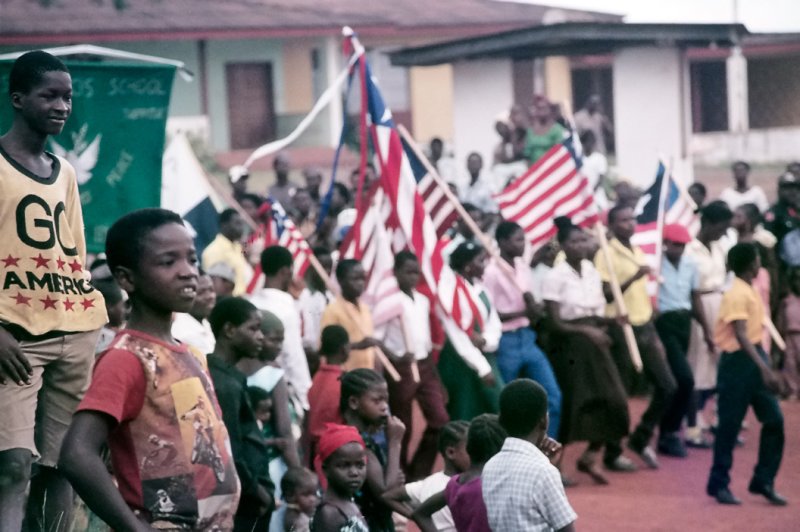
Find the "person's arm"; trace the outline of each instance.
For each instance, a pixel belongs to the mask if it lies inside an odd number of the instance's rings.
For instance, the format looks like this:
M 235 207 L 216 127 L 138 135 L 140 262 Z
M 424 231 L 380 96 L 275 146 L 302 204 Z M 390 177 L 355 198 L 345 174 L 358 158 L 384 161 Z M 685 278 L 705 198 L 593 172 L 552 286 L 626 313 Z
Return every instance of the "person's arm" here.
M 319 532 L 338 531 L 346 524 L 346 520 L 342 513 L 336 509 L 332 504 L 324 504 L 319 507 L 314 516 L 311 527 L 312 532 Z
M 548 300 L 545 303 L 551 324 L 555 331 L 565 335 L 574 334 L 582 334 L 586 336 L 595 344 L 601 347 L 609 348 L 612 342 L 608 334 L 599 328 L 587 325 L 573 323 L 561 319 L 560 314 L 560 302 Z
M 704 307 L 702 301 L 702 294 L 697 290 L 693 290 L 691 294 L 692 302 L 692 313 L 694 318 L 700 325 L 703 331 L 703 338 L 711 354 L 717 351 L 714 343 L 713 336 L 711 329 L 706 318 Z
M 27 358 L 20 347 L 19 343 L 14 336 L 0 325 L 0 385 L 5 385 L 7 380 L 11 380 L 20 386 L 30 384 L 30 380 L 33 373 L 32 368 Z
M 390 501 L 403 504 L 410 503 L 411 499 L 406 489 L 406 485 L 399 485 L 389 489 L 384 493 L 383 498 L 387 503 Z
M 447 316 L 441 315 L 443 326 L 448 339 L 457 353 L 464 361 L 467 365 L 477 373 L 480 378 L 485 378 L 492 373 L 490 364 L 479 348 L 474 345 L 472 340 L 468 334 L 459 327 L 451 317 Z
M 746 320 L 736 320 L 731 322 L 737 340 L 740 346 L 757 366 L 760 372 L 763 383 L 768 389 L 774 393 L 778 393 L 780 389 L 780 382 L 772 370 L 761 357 L 752 342 L 747 338 Z
M 369 451 L 366 483 L 369 489 L 394 511 L 406 517 L 410 517 L 410 508 L 404 504 L 386 496 L 387 492 L 392 488 L 402 485 L 403 480 L 400 466 L 400 462 L 402 438 L 405 431 L 405 426 L 397 417 L 389 416 L 385 429 L 388 449 L 386 466 L 382 467 L 374 454 Z
M 289 394 L 288 387 L 284 378 L 280 378 L 278 382 L 273 389 L 272 394 L 273 412 L 276 432 L 279 438 L 282 438 L 288 443 L 281 448 L 283 458 L 288 467 L 295 467 L 300 465 L 299 457 L 297 451 L 297 446 L 292 433 L 291 422 L 291 418 L 289 410 Z
M 418 525 L 422 532 L 436 532 L 437 530 L 432 519 L 432 515 L 445 507 L 446 503 L 445 492 L 443 491 L 433 495 L 423 502 L 413 513 L 411 517 L 414 522 Z
M 152 531 L 153 529 L 138 519 L 123 499 L 101 457 L 102 448 L 116 424 L 115 420 L 109 415 L 90 410 L 83 410 L 75 414 L 62 446 L 58 467 L 59 471 L 69 480 L 75 490 L 91 510 L 115 530 L 122 532 Z

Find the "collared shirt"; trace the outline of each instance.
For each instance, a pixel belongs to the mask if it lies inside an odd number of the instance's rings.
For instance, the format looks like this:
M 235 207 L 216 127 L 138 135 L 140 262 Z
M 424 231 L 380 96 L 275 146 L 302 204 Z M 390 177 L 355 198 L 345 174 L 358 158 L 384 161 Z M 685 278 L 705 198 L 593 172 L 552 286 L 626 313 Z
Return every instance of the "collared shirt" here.
M 587 260 L 582 260 L 580 274 L 565 261 L 559 263 L 550 270 L 543 281 L 542 300 L 558 302 L 560 318 L 564 320 L 573 320 L 581 318 L 604 315 L 606 304 L 600 276 L 593 264 Z
M 328 291 L 312 291 L 308 288 L 304 288 L 299 297 L 298 304 L 300 310 L 302 322 L 302 335 L 304 347 L 315 350 L 319 350 L 321 332 L 320 325 L 323 313 L 326 307 L 333 299 L 333 295 Z
M 242 244 L 238 242 L 234 242 L 219 233 L 214 240 L 206 247 L 202 254 L 202 265 L 205 270 L 218 263 L 223 263 L 228 265 L 234 270 L 236 278 L 233 294 L 235 296 L 241 295 L 245 293 L 249 282 L 253 274 L 253 269 L 247 261 L 244 255 Z
M 401 292 L 398 296 L 402 305 L 402 313 L 383 324 L 376 326 L 375 331 L 375 337 L 382 340 L 387 347 L 399 357 L 407 352 L 413 353 L 416 360 L 422 360 L 428 357 L 432 349 L 429 317 L 430 313 L 430 305 L 428 299 L 414 290 L 411 296 Z
M 740 278 L 735 277 L 730 287 L 723 296 L 714 333 L 714 340 L 721 350 L 727 352 L 733 352 L 743 349 L 736 338 L 732 322 L 742 320 L 746 322 L 746 334 L 749 341 L 755 345 L 759 345 L 762 340 L 763 333 L 764 305 L 755 288 Z
M 723 244 L 718 241 L 712 242 L 709 248 L 697 239 L 693 239 L 686 247 L 683 255 L 692 259 L 696 266 L 698 273 L 698 290 L 705 292 L 710 291 L 721 291 L 726 283 L 727 272 L 726 269 L 726 253 Z
M 488 514 L 489 523 L 492 530 L 522 532 L 559 530 L 576 520 L 577 516 L 567 500 L 559 472 L 538 448 L 528 441 L 511 437 L 507 437 L 500 452 L 488 461 L 483 470 L 482 477 L 482 491 Z
M 215 342 L 215 338 L 209 322 L 206 318 L 201 322 L 188 313 L 175 313 L 173 321 L 171 331 L 174 338 L 197 349 L 204 354 L 208 354 L 214 352 Z
M 614 238 L 609 241 L 608 246 L 611 264 L 616 276 L 617 281 L 622 285 L 636 274 L 641 266 L 647 264 L 645 255 L 638 246 L 633 246 L 631 250 Z M 623 294 L 623 298 L 627 309 L 629 321 L 633 326 L 644 325 L 652 318 L 652 304 L 647 291 L 647 276 L 643 276 L 631 284 Z M 610 276 L 603 251 L 599 250 L 596 255 L 594 262 L 603 282 L 610 282 Z M 617 312 L 616 305 L 612 303 L 606 306 L 606 314 L 610 317 L 616 316 Z
M 492 302 L 498 313 L 508 314 L 525 310 L 525 305 L 523 297 L 523 292 L 530 292 L 530 269 L 521 257 L 516 257 L 513 267 L 501 259 L 491 260 L 484 271 L 483 283 L 491 298 Z M 502 331 L 506 332 L 530 326 L 528 318 L 523 316 L 502 322 Z
M 285 370 L 287 380 L 291 385 L 306 410 L 309 408 L 307 396 L 311 383 L 311 378 L 307 360 L 303 346 L 301 330 L 300 312 L 294 299 L 289 293 L 273 288 L 262 288 L 249 297 L 250 301 L 259 309 L 271 312 L 280 320 L 284 327 L 284 341 L 277 359 L 278 364 Z
M 485 213 L 493 213 L 498 211 L 497 204 L 492 196 L 495 191 L 492 181 L 494 176 L 487 172 L 482 172 L 474 184 L 470 183 L 471 177 L 467 177 L 467 185 L 459 189 L 459 196 L 462 203 L 471 203 L 480 209 Z
M 322 331 L 326 326 L 335 324 L 343 327 L 348 333 L 351 343 L 356 343 L 375 334 L 370 309 L 364 304 L 360 302 L 357 306 L 341 297 L 338 297 L 325 308 L 320 325 Z M 375 369 L 375 354 L 372 347 L 368 349 L 351 350 L 349 357 L 343 368 L 347 371 L 359 368 Z
M 692 310 L 692 292 L 698 290 L 699 280 L 696 267 L 690 258 L 682 256 L 677 267 L 665 257 L 662 258 L 661 273 L 662 278 L 658 292 L 658 307 L 660 312 L 666 312 L 680 310 Z
M 761 187 L 757 186 L 752 186 L 744 192 L 742 192 L 730 187 L 723 190 L 720 194 L 719 199 L 727 203 L 732 211 L 743 205 L 751 203 L 756 205 L 761 213 L 766 212 L 769 208 L 769 204 L 765 193 Z

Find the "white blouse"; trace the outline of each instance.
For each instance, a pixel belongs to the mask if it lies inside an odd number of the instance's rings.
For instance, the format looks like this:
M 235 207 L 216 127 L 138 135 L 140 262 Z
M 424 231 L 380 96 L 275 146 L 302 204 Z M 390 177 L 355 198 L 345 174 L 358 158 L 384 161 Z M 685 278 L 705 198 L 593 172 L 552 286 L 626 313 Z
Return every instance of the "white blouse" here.
M 542 298 L 546 301 L 558 302 L 560 318 L 564 320 L 573 320 L 586 317 L 601 316 L 605 314 L 606 301 L 604 296 L 600 274 L 590 260 L 582 260 L 580 275 L 565 261 L 558 263 L 548 272 L 542 287 Z

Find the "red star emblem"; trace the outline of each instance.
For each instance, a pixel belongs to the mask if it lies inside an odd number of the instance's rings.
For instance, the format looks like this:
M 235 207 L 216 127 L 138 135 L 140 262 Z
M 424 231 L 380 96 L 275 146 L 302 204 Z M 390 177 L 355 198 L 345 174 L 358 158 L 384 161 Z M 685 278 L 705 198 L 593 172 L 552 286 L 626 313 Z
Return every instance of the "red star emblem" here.
M 66 298 L 63 302 L 65 310 L 68 311 L 74 311 L 73 307 L 77 303 L 72 301 L 68 298 Z
M 36 262 L 36 268 L 41 267 L 47 268 L 48 267 L 49 259 L 43 258 L 40 252 L 37 257 L 30 257 L 31 259 L 32 260 Z
M 44 305 L 43 309 L 47 309 L 50 308 L 54 309 L 57 307 L 55 306 L 58 301 L 58 299 L 51 299 L 48 294 L 45 299 L 40 299 L 40 300 Z
M 9 254 L 6 258 L 2 259 L 0 259 L 0 262 L 3 262 L 6 268 L 13 266 L 14 266 L 18 267 L 18 263 L 20 259 L 20 258 L 13 257 Z
M 92 299 L 84 298 L 81 304 L 86 311 L 89 308 L 93 308 L 94 306 L 94 300 Z
M 69 265 L 71 269 L 71 272 L 78 272 L 82 271 L 82 266 L 75 258 Z
M 59 256 L 56 260 L 57 266 L 58 269 L 63 271 L 66 264 L 66 262 L 60 257 Z
M 25 305 L 30 306 L 29 300 L 30 302 L 31 298 L 29 297 L 25 297 L 19 293 L 14 297 L 17 306 L 18 305 Z

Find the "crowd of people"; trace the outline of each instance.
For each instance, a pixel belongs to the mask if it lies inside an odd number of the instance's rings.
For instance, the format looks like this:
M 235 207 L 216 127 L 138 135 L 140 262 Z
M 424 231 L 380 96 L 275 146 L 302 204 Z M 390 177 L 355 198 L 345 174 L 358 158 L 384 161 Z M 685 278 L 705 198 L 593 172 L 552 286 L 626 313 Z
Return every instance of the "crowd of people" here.
M 729 488 L 733 453 L 749 405 L 762 425 L 758 462 L 748 489 L 778 506 L 787 503 L 774 487 L 785 441 L 779 399 L 800 397 L 800 165 L 792 164 L 778 180 L 778 201 L 770 207 L 763 190 L 748 183 L 749 164 L 733 164 L 734 185 L 710 203 L 700 182 L 690 188 L 701 223 L 696 235 L 677 223 L 664 226 L 661 267 L 653 273 L 632 240 L 640 191 L 626 182 L 609 189 L 596 171 L 597 204 L 607 203 L 607 247 L 566 217 L 556 218 L 557 236 L 527 259 L 524 228 L 501 217 L 491 195 L 565 136 L 552 104 L 538 96 L 529 110 L 517 105 L 495 125 L 501 139 L 489 172 L 478 154 L 468 156 L 464 181 L 450 180 L 469 214 L 495 240 L 488 250 L 462 219 L 449 231 L 448 262 L 470 293 L 476 320 L 467 332 L 418 291 L 422 264 L 412 251 L 396 253 L 392 267 L 402 301 L 400 312 L 379 322 L 363 299 L 368 274 L 358 260 L 339 257 L 337 249 L 355 218 L 355 203 L 364 186 L 355 170 L 349 183 L 337 183 L 325 209 L 322 171 L 307 167 L 304 186 L 295 183 L 287 153 L 274 157 L 275 182 L 266 192 L 281 205 L 311 246 L 319 266 L 296 278 L 292 251 L 277 245 L 263 246 L 264 215 L 265 198 L 250 191 L 247 170 L 236 166 L 229 175 L 235 205 L 219 214 L 219 236 L 200 253 L 179 215 L 156 207 L 121 216 L 108 231 L 105 253 L 87 264 L 76 177 L 68 162 L 45 151 L 47 138 L 60 132 L 71 110 L 71 78 L 61 61 L 41 51 L 18 58 L 8 78 L 15 122 L 0 140 L 3 286 L 0 299 L 0 402 L 8 407 L 0 413 L 0 530 L 66 530 L 75 515 L 73 489 L 91 526 L 125 530 L 393 531 L 402 519 L 413 519 L 423 531 L 574 530 L 577 517 L 564 491 L 576 481 L 561 473 L 562 445 L 586 442 L 576 470 L 598 485 L 614 480 L 608 473 L 660 468 L 659 455 L 687 458 L 690 452 L 714 452 L 706 492 L 722 504 L 741 504 Z M 592 98 L 579 122 L 585 157 L 604 152 L 611 128 Z M 649 393 L 649 405 L 631 431 L 628 397 Z M 431 161 L 446 177 L 449 163 L 437 138 L 430 146 Z M 764 323 L 772 320 L 786 342 L 780 351 Z M 635 370 L 629 340 L 641 355 L 642 373 Z M 425 427 L 415 427 L 414 401 L 421 407 Z M 621 316 L 613 294 L 618 286 L 627 311 Z M 381 178 L 374 168 L 367 168 L 366 184 Z M 649 278 L 659 284 L 655 298 L 648 291 Z M 411 433 L 422 434 L 414 449 Z

